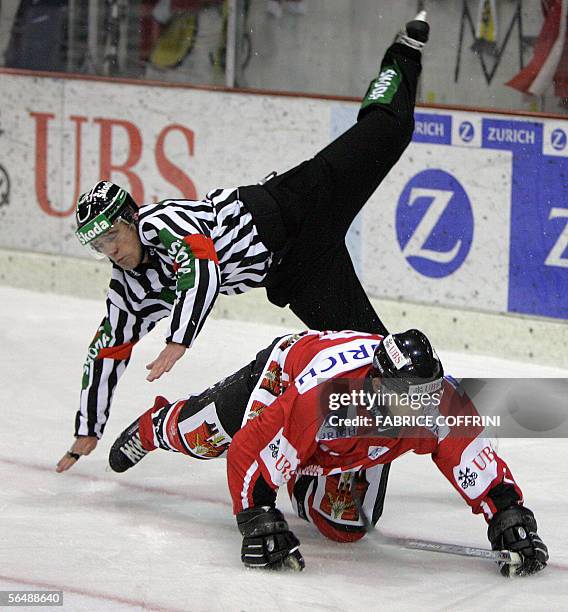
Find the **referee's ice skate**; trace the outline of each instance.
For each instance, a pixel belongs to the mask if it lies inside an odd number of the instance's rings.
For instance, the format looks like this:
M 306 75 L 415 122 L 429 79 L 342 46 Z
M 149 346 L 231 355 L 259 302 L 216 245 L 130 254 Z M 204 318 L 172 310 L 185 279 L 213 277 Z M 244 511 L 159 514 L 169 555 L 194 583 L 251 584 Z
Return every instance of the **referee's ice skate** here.
M 427 42 L 428 43 L 430 27 L 427 21 L 427 15 L 426 11 L 420 11 L 412 21 L 407 22 L 395 38 L 395 43 L 400 43 L 417 50 L 421 51 Z

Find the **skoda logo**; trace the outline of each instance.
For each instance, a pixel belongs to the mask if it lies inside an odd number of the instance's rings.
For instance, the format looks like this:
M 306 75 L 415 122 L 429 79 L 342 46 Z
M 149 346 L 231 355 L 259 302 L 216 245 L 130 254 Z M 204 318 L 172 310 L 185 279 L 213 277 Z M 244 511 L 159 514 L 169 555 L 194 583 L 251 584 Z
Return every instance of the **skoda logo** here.
M 396 229 L 398 242 L 407 261 L 416 271 L 425 276 L 436 278 L 446 277 L 456 271 L 466 259 L 472 245 L 474 226 L 472 207 L 466 192 L 456 178 L 442 170 L 427 170 L 418 174 L 407 183 L 399 199 L 396 214 Z
M 463 121 L 459 126 L 459 135 L 462 141 L 468 143 L 472 141 L 474 137 L 475 133 L 475 129 L 472 123 L 468 121 Z

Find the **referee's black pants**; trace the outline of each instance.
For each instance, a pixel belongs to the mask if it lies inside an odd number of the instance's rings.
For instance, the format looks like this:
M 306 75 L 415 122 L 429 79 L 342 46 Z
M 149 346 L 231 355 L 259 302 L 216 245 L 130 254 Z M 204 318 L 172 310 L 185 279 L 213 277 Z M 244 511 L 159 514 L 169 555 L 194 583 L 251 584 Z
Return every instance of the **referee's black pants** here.
M 268 297 L 271 302 L 282 307 L 289 304 L 291 309 L 309 328 L 334 330 L 349 329 L 374 333 L 386 333 L 386 329 L 371 305 L 356 274 L 345 244 L 346 233 L 355 217 L 399 158 L 411 140 L 414 124 L 413 115 L 417 82 L 421 69 L 420 52 L 395 43 L 386 52 L 381 67 L 397 62 L 402 74 L 400 85 L 389 103 L 374 104 L 361 111 L 356 124 L 315 156 L 287 172 L 270 180 L 264 186 L 241 187 L 241 198 L 250 209 L 262 240 L 275 256 L 266 284 Z

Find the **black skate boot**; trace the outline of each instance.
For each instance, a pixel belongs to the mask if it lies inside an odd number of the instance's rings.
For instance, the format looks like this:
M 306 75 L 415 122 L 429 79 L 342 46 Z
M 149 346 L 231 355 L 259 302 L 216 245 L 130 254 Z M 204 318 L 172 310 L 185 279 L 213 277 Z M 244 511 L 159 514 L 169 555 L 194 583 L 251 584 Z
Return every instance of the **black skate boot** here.
M 151 419 L 151 415 L 162 408 L 169 405 L 168 399 L 158 395 L 155 399 L 154 405 L 137 419 L 127 428 L 123 431 L 114 443 L 109 453 L 109 464 L 112 470 L 116 472 L 123 472 L 131 468 L 143 459 L 150 451 L 143 446 L 140 434 L 140 421 L 145 418 Z
M 420 11 L 412 21 L 408 22 L 396 37 L 394 42 L 402 44 L 414 49 L 421 51 L 428 40 L 430 27 L 426 20 L 426 11 Z
M 111 448 L 109 455 L 109 464 L 112 470 L 116 472 L 123 472 L 131 468 L 139 462 L 150 452 L 143 447 L 140 437 L 139 423 L 140 419 L 136 419 L 130 426 L 121 433 Z

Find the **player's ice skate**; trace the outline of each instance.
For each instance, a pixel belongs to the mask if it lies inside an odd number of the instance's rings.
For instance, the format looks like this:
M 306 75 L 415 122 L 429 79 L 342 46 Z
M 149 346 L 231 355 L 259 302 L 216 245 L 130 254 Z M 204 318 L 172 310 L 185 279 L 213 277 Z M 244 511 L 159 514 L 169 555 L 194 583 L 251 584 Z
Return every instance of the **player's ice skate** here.
M 132 467 L 142 460 L 150 451 L 145 449 L 140 438 L 139 419 L 137 419 L 126 429 L 125 429 L 112 446 L 109 455 L 109 464 L 112 470 L 116 472 L 124 472 Z
M 143 416 L 163 407 L 168 404 L 168 400 L 160 396 L 157 396 L 153 406 L 136 420 L 120 434 L 112 446 L 109 455 L 109 464 L 112 470 L 116 472 L 123 472 L 128 470 L 138 463 L 152 450 L 144 447 L 140 434 L 140 423 Z

